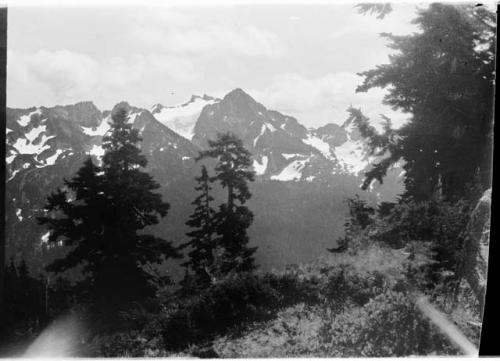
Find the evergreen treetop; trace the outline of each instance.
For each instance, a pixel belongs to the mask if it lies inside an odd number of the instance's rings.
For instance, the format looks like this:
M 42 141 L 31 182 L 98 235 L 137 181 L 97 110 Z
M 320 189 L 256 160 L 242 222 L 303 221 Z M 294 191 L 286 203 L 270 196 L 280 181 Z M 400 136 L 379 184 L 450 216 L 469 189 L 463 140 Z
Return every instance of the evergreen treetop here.
M 218 272 L 223 275 L 232 272 L 252 271 L 255 267 L 253 255 L 258 247 L 248 247 L 249 239 L 247 231 L 253 220 L 253 214 L 244 204 L 251 196 L 247 183 L 254 180 L 256 174 L 248 168 L 252 165 L 251 153 L 245 149 L 241 140 L 232 133 L 218 134 L 217 140 L 209 141 L 209 149 L 200 153 L 198 160 L 206 158 L 216 158 L 215 174 L 210 180 L 220 182 L 222 187 L 227 189 L 227 201 L 219 206 L 219 210 L 215 215 L 215 220 L 217 237 L 215 238 L 217 266 Z
M 214 268 L 216 245 L 214 240 L 215 228 L 215 211 L 211 205 L 214 200 L 210 193 L 211 190 L 209 174 L 204 164 L 201 169 L 201 175 L 195 178 L 198 184 L 194 189 L 200 193 L 192 203 L 196 208 L 190 218 L 185 224 L 194 229 L 186 234 L 191 240 L 181 245 L 181 249 L 188 247 L 191 249 L 188 254 L 189 259 L 182 265 L 190 269 L 194 272 L 196 282 L 200 284 L 208 284 L 211 280 L 212 274 L 215 270 Z
M 102 166 L 95 165 L 90 156 L 72 180 L 65 180 L 65 189 L 59 189 L 48 197 L 48 202 L 45 208 L 46 215 L 38 218 L 39 223 L 47 226 L 50 232 L 48 242 L 53 243 L 61 241 L 67 246 L 73 246 L 64 258 L 55 261 L 46 268 L 51 271 L 60 272 L 82 265 L 90 298 L 108 303 L 121 303 L 154 295 L 154 288 L 151 284 L 151 277 L 143 266 L 152 263 L 159 263 L 167 258 L 179 256 L 177 252 L 170 242 L 150 234 L 137 233 L 147 226 L 157 224 L 160 217 L 166 216 L 169 207 L 168 203 L 163 202 L 160 194 L 152 192 L 160 187 L 152 177 L 140 169 L 147 165 L 146 159 L 137 146 L 141 140 L 137 131 L 127 121 L 127 112 L 121 108 L 112 114 L 111 133 L 103 138 L 103 147 L 105 151 Z
M 382 34 L 389 42 L 389 47 L 397 51 L 390 56 L 390 63 L 378 66 L 374 69 L 360 73 L 365 82 L 356 90 L 364 92 L 376 87 L 387 88 L 388 92 L 384 99 L 384 103 L 411 115 L 409 122 L 397 130 L 385 129 L 385 134 L 377 136 L 367 125 L 367 121 L 358 110 L 350 109 L 351 116 L 358 120 L 358 124 L 365 125 L 360 131 L 372 141 L 372 147 L 380 154 L 389 153 L 366 174 L 365 189 L 373 178 L 382 181 L 389 167 L 401 159 L 405 160 L 406 181 L 406 195 L 419 199 L 427 199 L 439 188 L 445 198 L 454 199 L 462 197 L 467 191 L 467 184 L 479 176 L 482 186 L 488 186 L 491 180 L 492 130 L 496 26 L 495 15 L 484 8 L 467 5 L 431 4 L 428 8 L 421 10 L 414 22 L 420 28 L 420 32 L 405 36 Z
M 254 181 L 255 173 L 247 168 L 252 166 L 251 154 L 248 150 L 244 148 L 242 141 L 238 137 L 231 133 L 218 134 L 217 140 L 208 140 L 209 149 L 200 153 L 198 160 L 206 158 L 216 158 L 218 162 L 214 169 L 216 174 L 213 180 L 219 181 L 223 188 L 227 188 L 228 194 L 227 205 L 229 212 L 234 210 L 236 199 L 240 204 L 244 204 L 251 196 L 248 187 L 247 182 Z

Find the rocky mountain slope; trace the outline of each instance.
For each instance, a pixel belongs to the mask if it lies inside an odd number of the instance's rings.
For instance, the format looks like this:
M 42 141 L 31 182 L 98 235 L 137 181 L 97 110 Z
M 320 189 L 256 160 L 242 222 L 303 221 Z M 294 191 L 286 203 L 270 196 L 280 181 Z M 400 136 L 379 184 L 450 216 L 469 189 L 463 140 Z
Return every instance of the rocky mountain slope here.
M 342 125 L 329 124 L 316 129 L 307 129 L 294 118 L 266 108 L 240 89 L 234 89 L 222 99 L 194 96 L 186 103 L 176 107 L 168 107 L 158 104 L 150 110 L 137 108 L 125 103 L 119 103 L 114 108 L 121 106 L 129 110 L 129 121 L 139 130 L 143 140 L 141 147 L 148 159 L 148 170 L 161 185 L 161 193 L 171 205 L 170 214 L 153 231 L 178 243 L 185 239 L 186 227 L 184 223 L 192 211 L 191 201 L 194 197 L 193 180 L 199 169 L 194 159 L 200 150 L 206 147 L 208 139 L 215 139 L 217 132 L 231 131 L 244 140 L 245 145 L 253 154 L 257 181 L 252 185 L 253 197 L 249 204 L 255 215 L 255 221 L 250 230 L 252 243 L 260 247 L 257 256 L 260 264 L 267 268 L 314 259 L 341 236 L 346 209 L 343 200 L 357 193 L 371 200 L 391 200 L 401 188 L 401 170 L 395 169 L 383 186 L 373 186 L 370 193 L 358 190 L 365 170 L 373 159 L 367 156 L 366 148 L 356 129 L 348 122 Z M 90 102 L 81 102 L 74 105 L 23 109 L 7 109 L 6 179 L 7 199 L 6 210 L 8 255 L 33 259 L 43 258 L 46 231 L 36 224 L 35 217 L 42 209 L 47 195 L 61 185 L 64 178 L 70 178 L 90 154 L 97 163 L 104 152 L 101 146 L 102 138 L 108 131 L 112 111 L 101 111 Z M 216 189 L 216 198 L 222 199 L 222 191 Z
M 266 108 L 241 89 L 235 89 L 220 100 L 206 105 L 201 112 L 193 130 L 192 142 L 201 148 L 206 147 L 208 139 L 214 139 L 218 132 L 233 132 L 243 139 L 244 143 L 254 156 L 254 168 L 258 176 L 268 180 L 289 181 L 322 181 L 334 179 L 338 176 L 353 176 L 361 179 L 365 170 L 369 169 L 375 158 L 368 156 L 368 150 L 350 118 L 341 126 L 334 124 L 328 124 L 316 129 L 307 129 L 294 118 Z M 394 195 L 381 193 L 381 198 L 388 199 Z

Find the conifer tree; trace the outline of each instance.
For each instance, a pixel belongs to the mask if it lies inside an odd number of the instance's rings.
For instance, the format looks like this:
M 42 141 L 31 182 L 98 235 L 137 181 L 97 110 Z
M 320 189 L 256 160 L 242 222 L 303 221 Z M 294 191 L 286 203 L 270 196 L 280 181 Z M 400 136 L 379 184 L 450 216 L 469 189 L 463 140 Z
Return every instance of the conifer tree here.
M 249 238 L 246 231 L 253 221 L 253 214 L 244 204 L 251 196 L 247 183 L 254 180 L 255 174 L 248 168 L 252 165 L 251 153 L 245 149 L 241 140 L 231 133 L 219 134 L 215 141 L 209 141 L 209 149 L 200 153 L 198 160 L 206 158 L 213 158 L 218 161 L 214 169 L 216 174 L 212 179 L 219 182 L 223 188 L 227 189 L 227 201 L 219 206 L 219 211 L 215 214 L 217 238 L 216 238 L 219 273 L 225 274 L 232 272 L 252 271 L 255 267 L 253 255 L 258 247 L 248 247 Z
M 121 108 L 113 113 L 110 133 L 102 139 L 105 152 L 101 166 L 95 165 L 89 157 L 72 180 L 64 180 L 65 187 L 50 195 L 45 209 L 47 214 L 38 218 L 39 223 L 47 226 L 50 232 L 48 242 L 53 243 L 61 242 L 71 248 L 65 257 L 50 264 L 46 269 L 57 273 L 80 266 L 86 278 L 86 286 L 91 300 L 113 306 L 117 306 L 153 296 L 155 290 L 150 281 L 152 277 L 145 271 L 144 266 L 151 263 L 160 263 L 166 258 L 179 256 L 174 247 L 167 241 L 149 234 L 139 233 L 143 228 L 159 223 L 159 217 L 166 217 L 169 205 L 162 201 L 161 195 L 154 192 L 159 186 L 150 175 L 141 170 L 147 163 L 145 156 L 141 154 L 137 144 L 141 141 L 137 130 L 128 123 L 127 112 Z
M 379 65 L 374 69 L 360 73 L 365 82 L 356 90 L 363 92 L 379 87 L 389 89 L 383 103 L 411 115 L 408 123 L 396 130 L 386 129 L 385 137 L 381 137 L 368 126 L 367 119 L 357 109 L 350 109 L 351 114 L 364 128 L 359 130 L 371 140 L 374 151 L 379 155 L 391 153 L 380 161 L 367 173 L 366 188 L 373 179 L 382 180 L 390 166 L 400 160 L 404 160 L 406 195 L 418 200 L 428 200 L 434 192 L 439 191 L 445 199 L 452 200 L 463 197 L 468 191 L 468 184 L 476 178 L 480 179 L 481 185 L 486 188 L 491 184 L 493 105 L 494 98 L 496 15 L 483 7 L 477 7 L 471 4 L 454 5 L 450 4 L 431 4 L 428 8 L 419 10 L 417 18 L 413 21 L 421 31 L 404 36 L 382 33 L 389 43 L 389 47 L 395 50 L 388 64 Z
M 190 268 L 194 273 L 195 282 L 201 285 L 205 285 L 209 283 L 215 271 L 214 266 L 214 256 L 216 249 L 214 241 L 215 226 L 214 221 L 215 210 L 211 207 L 211 203 L 214 199 L 210 194 L 211 189 L 209 176 L 206 167 L 202 165 L 201 175 L 195 178 L 198 184 L 195 188 L 200 194 L 195 199 L 192 204 L 196 206 L 194 212 L 186 223 L 189 226 L 195 229 L 186 234 L 191 240 L 181 245 L 180 249 L 190 247 L 191 249 L 188 255 L 190 259 L 182 264 L 187 268 Z

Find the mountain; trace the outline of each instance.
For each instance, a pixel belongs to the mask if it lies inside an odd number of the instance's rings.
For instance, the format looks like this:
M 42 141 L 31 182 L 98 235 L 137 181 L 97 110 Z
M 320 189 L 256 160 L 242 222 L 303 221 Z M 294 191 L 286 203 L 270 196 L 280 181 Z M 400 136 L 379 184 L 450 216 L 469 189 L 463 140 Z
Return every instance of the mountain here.
M 193 136 L 193 130 L 197 120 L 203 108 L 207 105 L 217 103 L 220 99 L 211 97 L 207 95 L 199 96 L 194 94 L 189 101 L 183 104 L 176 106 L 166 106 L 159 104 L 154 105 L 151 110 L 151 112 L 157 120 L 177 133 L 190 141 Z
M 377 158 L 370 155 L 367 146 L 350 118 L 341 126 L 334 124 L 328 124 L 316 129 L 307 129 L 294 118 L 266 108 L 241 89 L 234 89 L 221 100 L 205 106 L 201 112 L 193 130 L 192 142 L 200 148 L 206 148 L 208 139 L 214 139 L 219 132 L 232 132 L 241 138 L 254 157 L 253 167 L 257 175 L 266 180 L 289 181 L 332 181 L 337 184 L 341 179 L 360 184 L 363 178 L 364 171 L 368 170 Z M 402 191 L 402 186 L 399 182 L 399 187 L 389 189 L 373 184 L 370 191 L 378 190 L 380 200 L 394 200 L 396 194 Z M 398 182 L 392 182 L 394 187 Z
M 14 109 L 7 109 L 7 152 L 6 157 L 8 182 L 15 178 L 20 179 L 34 170 L 58 165 L 63 159 L 73 156 L 82 157 L 90 155 L 98 159 L 104 152 L 101 146 L 102 138 L 110 129 L 111 113 L 118 107 L 125 107 L 129 113 L 129 122 L 138 129 L 143 140 L 141 146 L 143 152 L 150 156 L 150 170 L 163 173 L 167 164 L 170 170 L 167 178 L 171 180 L 191 168 L 198 150 L 192 143 L 162 124 L 147 110 L 134 107 L 125 102 L 117 104 L 112 111 L 100 112 L 90 101 L 69 106 L 49 108 L 41 107 L 24 110 Z
M 195 175 L 194 159 L 199 151 L 192 143 L 163 125 L 147 110 L 134 107 L 124 102 L 117 104 L 113 110 L 100 112 L 90 101 L 69 106 L 44 107 L 25 109 L 7 109 L 6 180 L 6 217 L 7 255 L 35 259 L 42 257 L 44 250 L 42 245 L 46 231 L 36 224 L 35 217 L 40 214 L 48 195 L 63 184 L 63 179 L 72 177 L 88 156 L 92 156 L 97 163 L 104 152 L 101 145 L 103 136 L 109 131 L 111 114 L 118 107 L 125 107 L 129 112 L 129 121 L 138 129 L 143 140 L 140 146 L 148 159 L 148 170 L 162 186 L 162 192 L 169 190 L 173 184 L 185 185 L 184 190 L 177 186 L 179 192 L 173 192 L 174 196 L 169 195 L 169 201 L 177 206 L 182 206 L 191 195 L 191 189 L 194 184 L 189 182 Z M 182 227 L 189 210 L 167 217 L 167 221 L 157 232 L 163 233 L 162 227 L 171 227 L 180 231 L 170 233 L 177 237 L 184 235 Z
M 221 100 L 207 96 L 194 96 L 186 103 L 175 107 L 155 106 L 150 110 L 138 108 L 122 101 L 110 110 L 100 111 L 92 102 L 83 102 L 72 105 L 23 109 L 7 109 L 6 180 L 7 201 L 6 212 L 7 255 L 28 258 L 34 270 L 41 271 L 41 265 L 62 252 L 45 247 L 47 231 L 35 223 L 35 217 L 40 214 L 48 194 L 63 185 L 63 179 L 72 177 L 89 155 L 98 163 L 103 154 L 102 137 L 108 132 L 111 115 L 117 107 L 125 107 L 129 112 L 129 122 L 139 131 L 142 138 L 141 148 L 148 160 L 147 170 L 161 186 L 159 191 L 171 206 L 168 216 L 150 231 L 156 234 L 173 240 L 176 245 L 184 241 L 188 229 L 185 223 L 193 209 L 191 203 L 194 198 L 194 178 L 199 172 L 199 166 L 195 161 L 198 152 L 206 147 L 208 139 L 214 139 L 217 133 L 231 131 L 244 140 L 245 145 L 253 154 L 257 181 L 251 185 L 252 199 L 247 203 L 256 216 L 250 231 L 251 243 L 259 248 L 256 254 L 258 263 L 265 269 L 312 260 L 320 255 L 342 235 L 347 210 L 344 200 L 357 194 L 373 202 L 390 199 L 401 187 L 401 170 L 396 167 L 383 186 L 371 185 L 371 192 L 360 191 L 359 186 L 371 160 L 363 141 L 352 124 L 346 122 L 342 126 L 331 124 L 315 129 L 307 129 L 294 118 L 266 108 L 241 89 L 234 89 Z M 223 201 L 224 190 L 214 187 L 216 201 Z M 174 267 L 174 276 L 179 275 L 179 269 Z
M 301 140 L 307 133 L 306 128 L 299 124 L 295 118 L 285 116 L 278 112 L 268 110 L 240 89 L 235 89 L 224 97 L 220 102 L 204 107 L 194 129 L 193 143 L 201 148 L 205 148 L 209 139 L 214 139 L 218 133 L 230 131 L 242 139 L 244 144 L 254 156 L 254 167 L 257 175 L 269 178 L 280 173 L 284 166 L 289 163 L 286 155 L 296 155 L 300 158 L 311 156 L 315 151 Z M 283 177 L 277 180 L 293 180 L 293 176 Z

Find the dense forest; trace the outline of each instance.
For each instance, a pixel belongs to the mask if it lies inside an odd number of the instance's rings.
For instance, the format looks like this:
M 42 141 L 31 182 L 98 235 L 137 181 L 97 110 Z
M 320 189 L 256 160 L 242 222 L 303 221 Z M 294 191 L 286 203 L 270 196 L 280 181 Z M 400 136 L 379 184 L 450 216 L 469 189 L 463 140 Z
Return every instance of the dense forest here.
M 481 6 L 433 4 L 420 10 L 414 21 L 420 31 L 406 36 L 382 34 L 393 51 L 389 63 L 360 73 L 364 80 L 356 91 L 365 92 L 377 87 L 389 90 L 383 102 L 412 116 L 406 124 L 396 130 L 387 117 L 382 132 L 376 129 L 360 108 L 349 107 L 346 116 L 352 120 L 378 160 L 366 174 L 362 187 L 366 190 L 375 179 L 382 183 L 391 166 L 400 161 L 405 173 L 405 192 L 394 202 L 370 203 L 358 197 L 346 199 L 349 209 L 343 236 L 316 261 L 264 272 L 255 263 L 256 247 L 250 246 L 248 231 L 258 210 L 247 207 L 255 174 L 251 169 L 252 155 L 235 134 L 220 132 L 196 158 L 198 172 L 192 214 L 186 221 L 188 241 L 176 247 L 167 233 L 161 238 L 148 230 L 171 213 L 168 199 L 157 192 L 159 185 L 145 170 L 148 161 L 139 148 L 141 137 L 127 120 L 127 111 L 121 107 L 113 112 L 110 131 L 103 139 L 104 156 L 99 164 L 89 157 L 75 174 L 49 196 L 43 212 L 36 221 L 49 231 L 47 247 L 56 254 L 43 271 L 52 280 L 30 272 L 24 260 L 6 260 L 3 322 L 1 326 L 0 355 L 34 355 L 42 352 L 46 341 L 58 346 L 51 352 L 65 356 L 162 357 L 310 357 L 452 355 L 474 352 L 479 342 L 483 310 L 491 196 L 496 15 Z M 366 16 L 391 17 L 391 6 L 359 6 Z M 173 280 L 165 270 L 173 260 L 181 263 L 185 274 L 180 281 Z M 222 203 L 217 201 L 213 192 L 225 195 Z M 436 313 L 447 320 L 439 323 Z

